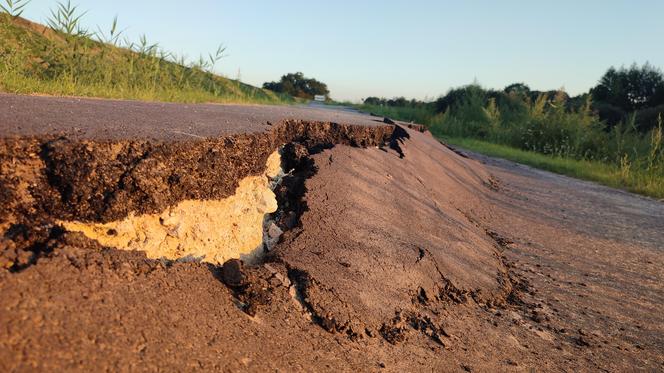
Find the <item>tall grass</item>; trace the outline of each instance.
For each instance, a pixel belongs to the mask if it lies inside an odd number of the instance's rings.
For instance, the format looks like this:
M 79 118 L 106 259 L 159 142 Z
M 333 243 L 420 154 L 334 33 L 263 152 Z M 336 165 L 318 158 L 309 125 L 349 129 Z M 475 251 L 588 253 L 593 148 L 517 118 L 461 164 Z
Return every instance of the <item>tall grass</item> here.
M 545 155 L 541 153 L 519 149 L 509 146 L 471 138 L 461 138 L 447 137 L 443 139 L 448 143 L 466 149 L 491 156 L 510 160 L 541 169 L 581 179 L 597 182 L 601 184 L 616 188 L 624 189 L 632 192 L 657 198 L 664 198 L 664 180 L 650 177 L 647 172 L 632 172 L 630 164 L 613 164 L 605 162 L 577 159 L 552 155 Z
M 24 9 L 32 0 L 4 0 L 4 2 L 0 4 L 0 11 L 5 13 L 14 18 L 20 17 L 23 13 Z
M 51 11 L 45 27 L 10 14 L 11 9 L 0 14 L 0 90 L 13 93 L 34 93 L 182 102 L 290 103 L 295 100 L 291 97 L 258 88 L 216 75 L 213 70 L 223 58 L 227 49 L 222 45 L 215 51 L 192 61 L 165 50 L 143 35 L 136 42 L 123 38 L 116 16 L 107 32 L 98 27 L 94 33 L 82 26 L 81 21 L 85 14 L 69 2 L 58 2 Z M 19 0 L 14 0 L 13 5 L 19 4 Z
M 659 118 L 658 126 L 648 133 L 638 133 L 633 117 L 628 121 L 608 129 L 592 111 L 590 100 L 577 110 L 567 109 L 562 92 L 552 98 L 544 94 L 532 101 L 519 97 L 510 97 L 499 104 L 493 99 L 485 99 L 479 90 L 474 93 L 471 89 L 466 97 L 443 113 L 435 113 L 433 106 L 407 107 L 393 107 L 360 105 L 361 110 L 391 117 L 400 120 L 413 121 L 427 125 L 432 134 L 442 139 L 451 140 L 459 144 L 487 154 L 500 156 L 557 172 L 595 181 L 612 186 L 659 198 L 664 198 L 664 171 L 663 118 Z

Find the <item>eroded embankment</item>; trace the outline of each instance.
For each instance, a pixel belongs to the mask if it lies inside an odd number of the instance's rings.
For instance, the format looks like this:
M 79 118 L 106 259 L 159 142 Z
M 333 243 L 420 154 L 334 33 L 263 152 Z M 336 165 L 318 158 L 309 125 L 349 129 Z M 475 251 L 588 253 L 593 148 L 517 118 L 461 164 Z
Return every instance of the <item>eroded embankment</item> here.
M 322 353 L 330 371 L 356 366 L 367 372 L 386 359 L 408 371 L 436 367 L 438 359 L 456 359 L 448 350 L 465 351 L 463 335 L 475 319 L 455 319 L 454 312 L 470 315 L 505 301 L 512 290 L 509 275 L 494 241 L 475 219 L 491 219 L 485 193 L 495 193 L 489 174 L 479 164 L 454 154 L 429 134 L 390 125 L 369 127 L 293 121 L 279 124 L 263 133 L 187 142 L 120 141 L 82 141 L 65 138 L 5 140 L 0 148 L 2 197 L 0 256 L 7 271 L 0 271 L 0 289 L 7 303 L 0 317 L 0 361 L 11 367 L 68 368 L 74 350 L 83 369 L 151 364 L 185 371 L 194 356 L 202 370 L 270 370 L 298 366 L 303 370 L 320 370 Z M 235 258 L 258 244 L 261 235 L 274 246 L 262 260 L 249 266 Z M 460 326 L 456 333 L 449 326 L 454 321 Z
M 322 149 L 338 144 L 358 146 L 382 146 L 390 143 L 395 131 L 393 126 L 359 126 L 330 123 L 286 120 L 261 133 L 244 134 L 200 141 L 159 142 L 151 141 L 108 141 L 72 140 L 65 137 L 4 139 L 0 145 L 0 203 L 4 206 L 0 215 L 0 232 L 2 236 L 1 267 L 17 271 L 33 263 L 41 253 L 49 251 L 52 240 L 62 235 L 63 229 L 81 232 L 105 246 L 144 250 L 152 258 L 178 259 L 182 258 L 203 259 L 216 264 L 249 252 L 261 244 L 263 233 L 263 216 L 276 211 L 276 197 L 271 190 L 275 185 L 269 184 L 281 174 L 278 149 L 285 144 L 296 143 L 310 150 Z M 286 218 L 279 230 L 291 223 Z

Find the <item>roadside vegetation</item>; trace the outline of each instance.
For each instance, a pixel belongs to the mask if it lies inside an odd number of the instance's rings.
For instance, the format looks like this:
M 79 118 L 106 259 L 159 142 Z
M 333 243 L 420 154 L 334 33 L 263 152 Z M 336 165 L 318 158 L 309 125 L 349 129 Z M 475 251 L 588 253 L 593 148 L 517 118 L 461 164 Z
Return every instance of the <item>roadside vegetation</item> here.
M 427 125 L 434 135 L 448 142 L 476 151 L 513 160 L 563 174 L 595 181 L 657 198 L 664 198 L 664 141 L 663 137 L 664 101 L 664 77 L 660 71 L 647 64 L 641 67 L 634 65 L 629 68 L 609 69 L 596 86 L 587 93 L 572 98 L 562 90 L 542 92 L 533 91 L 523 83 L 513 84 L 500 91 L 488 90 L 476 84 L 453 89 L 435 101 L 427 102 L 397 98 L 389 100 L 373 97 L 366 98 L 360 109 L 401 120 L 418 122 Z
M 291 96 L 259 88 L 220 76 L 213 72 L 224 57 L 226 48 L 222 45 L 215 51 L 193 61 L 165 50 L 144 36 L 135 41 L 126 39 L 116 17 L 110 25 L 92 30 L 84 27 L 82 21 L 86 14 L 70 2 L 55 2 L 45 26 L 20 17 L 29 2 L 24 0 L 0 0 L 0 91 L 12 93 L 65 95 L 180 102 L 288 103 L 296 101 Z

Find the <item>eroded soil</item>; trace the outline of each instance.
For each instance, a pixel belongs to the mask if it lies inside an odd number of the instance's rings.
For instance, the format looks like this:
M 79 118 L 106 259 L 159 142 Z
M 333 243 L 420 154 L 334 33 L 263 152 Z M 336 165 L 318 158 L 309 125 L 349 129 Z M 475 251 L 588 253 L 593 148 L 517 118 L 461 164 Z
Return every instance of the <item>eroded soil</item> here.
M 140 198 L 128 197 L 111 208 L 97 207 L 95 189 L 85 187 L 85 173 L 73 174 L 65 153 L 45 158 L 44 145 L 31 161 L 61 160 L 49 168 L 71 182 L 72 190 L 54 188 L 57 201 L 42 205 L 30 179 L 14 172 L 11 186 L 25 197 L 4 214 L 15 219 L 3 238 L 4 251 L 30 256 L 16 259 L 0 276 L 0 367 L 4 371 L 62 370 L 217 371 L 533 371 L 656 371 L 664 369 L 662 304 L 664 206 L 659 202 L 503 162 L 480 158 L 488 164 L 460 156 L 425 133 L 407 129 L 398 136 L 387 130 L 340 129 L 327 126 L 281 138 L 266 137 L 263 156 L 255 157 L 259 166 L 278 142 L 285 142 L 286 168 L 294 171 L 275 192 L 281 208 L 274 218 L 286 232 L 261 263 L 249 266 L 233 260 L 221 265 L 148 259 L 144 253 L 105 247 L 79 233 L 37 227 L 24 217 L 69 218 L 102 222 L 138 209 L 150 211 L 203 191 L 221 197 L 234 185 L 219 176 L 183 171 L 186 184 Z M 139 155 L 130 172 L 101 183 L 114 191 L 125 191 L 122 176 L 139 183 L 143 172 L 164 180 L 160 167 L 143 165 Z M 78 140 L 57 145 L 107 159 L 91 169 L 108 169 L 110 146 L 87 153 Z M 206 167 L 216 157 L 184 156 L 184 167 Z M 55 179 L 36 174 L 34 184 L 58 185 Z M 177 154 L 177 145 L 161 145 L 157 154 Z M 38 231 L 42 233 L 38 255 L 29 249 Z M 207 188 L 191 190 L 195 180 Z M 91 207 L 72 206 L 72 198 Z M 212 141 L 207 148 L 225 148 Z

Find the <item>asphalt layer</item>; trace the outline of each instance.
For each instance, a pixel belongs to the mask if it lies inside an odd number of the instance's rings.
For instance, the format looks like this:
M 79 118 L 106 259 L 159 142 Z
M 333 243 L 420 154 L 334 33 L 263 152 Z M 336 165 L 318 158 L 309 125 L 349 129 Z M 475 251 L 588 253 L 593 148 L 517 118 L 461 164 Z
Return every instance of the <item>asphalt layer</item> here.
M 186 200 L 222 199 L 232 195 L 242 178 L 263 173 L 268 156 L 284 144 L 299 142 L 312 149 L 329 147 L 340 144 L 365 147 L 389 145 L 399 148 L 392 140 L 396 128 L 370 116 L 353 112 L 326 109 L 322 107 L 284 106 L 190 105 L 68 98 L 0 95 L 5 110 L 0 110 L 0 190 L 0 227 L 9 224 L 33 224 L 36 215 L 65 220 L 110 221 L 125 217 L 129 212 L 152 213 Z
M 134 140 L 147 139 L 165 141 L 175 141 L 187 139 L 209 138 L 246 133 L 255 133 L 268 131 L 273 125 L 285 120 L 296 120 L 370 126 L 384 125 L 381 118 L 375 118 L 348 110 L 337 110 L 327 109 L 324 105 L 302 106 L 230 105 L 212 104 L 184 104 L 76 98 L 0 94 L 0 125 L 1 137 L 59 135 L 72 139 L 119 140 L 129 139 Z

